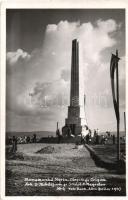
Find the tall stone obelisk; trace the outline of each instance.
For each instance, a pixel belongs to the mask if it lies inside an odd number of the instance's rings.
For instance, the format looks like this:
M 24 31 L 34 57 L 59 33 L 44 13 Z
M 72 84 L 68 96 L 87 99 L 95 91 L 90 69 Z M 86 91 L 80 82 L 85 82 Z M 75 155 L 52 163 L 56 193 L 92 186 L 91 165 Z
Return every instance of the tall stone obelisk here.
M 68 117 L 65 121 L 65 124 L 69 126 L 70 126 L 71 129 L 73 134 L 76 135 L 80 134 L 84 129 L 87 125 L 87 123 L 85 117 L 85 113 L 84 88 L 84 81 L 82 64 L 81 57 L 82 55 L 79 56 L 79 43 L 76 38 L 72 42 L 72 49 L 71 68 L 71 76 L 70 95 L 70 105 L 68 108 Z

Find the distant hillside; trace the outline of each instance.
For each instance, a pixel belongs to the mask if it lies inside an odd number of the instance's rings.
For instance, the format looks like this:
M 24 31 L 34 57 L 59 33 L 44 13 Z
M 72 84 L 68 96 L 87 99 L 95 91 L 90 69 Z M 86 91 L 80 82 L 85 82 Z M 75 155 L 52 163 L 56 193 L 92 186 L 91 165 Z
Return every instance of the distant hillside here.
M 120 131 L 120 136 L 125 136 L 125 132 L 124 131 Z M 109 133 L 112 135 L 114 134 L 116 137 L 117 133 L 116 131 L 113 131 Z M 106 134 L 106 132 L 101 132 L 100 135 L 102 134 Z
M 21 137 L 26 136 L 33 136 L 34 133 L 35 135 L 36 133 L 37 137 L 41 138 L 42 137 L 46 137 L 51 136 L 55 137 L 56 135 L 56 133 L 51 131 L 34 131 L 30 132 L 6 132 L 6 136 L 9 137 L 9 136 L 12 137 L 13 135 L 16 136 L 23 136 Z M 125 136 L 125 132 L 124 131 L 120 131 L 120 136 Z M 111 135 L 113 135 L 114 133 L 115 137 L 117 133 L 116 132 L 116 131 L 110 132 Z M 106 134 L 106 132 L 100 132 L 99 134 L 101 135 L 102 134 Z
M 39 137 L 46 137 L 51 136 L 55 137 L 56 135 L 56 133 L 51 131 L 34 131 L 30 132 L 6 132 L 6 136 L 8 137 L 17 136 L 17 137 L 20 136 L 24 137 L 22 136 L 33 136 L 33 134 L 36 134 L 38 138 Z

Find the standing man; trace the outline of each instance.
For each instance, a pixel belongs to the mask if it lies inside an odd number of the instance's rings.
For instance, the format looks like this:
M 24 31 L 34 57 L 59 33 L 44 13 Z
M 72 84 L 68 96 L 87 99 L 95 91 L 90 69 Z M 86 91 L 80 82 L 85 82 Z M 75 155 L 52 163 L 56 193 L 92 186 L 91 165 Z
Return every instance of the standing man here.
M 36 143 L 37 140 L 36 135 L 37 134 L 33 134 L 33 143 Z
M 16 153 L 17 149 L 17 138 L 14 136 L 13 135 L 12 142 L 12 153 Z

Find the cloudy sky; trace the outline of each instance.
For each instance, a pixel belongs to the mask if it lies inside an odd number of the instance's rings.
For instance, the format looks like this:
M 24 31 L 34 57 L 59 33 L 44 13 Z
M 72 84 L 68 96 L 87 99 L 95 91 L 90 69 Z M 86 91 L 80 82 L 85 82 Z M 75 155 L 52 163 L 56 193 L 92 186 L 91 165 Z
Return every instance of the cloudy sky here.
M 124 10 L 118 9 L 102 9 L 98 10 L 94 9 L 69 9 L 65 10 L 59 9 L 57 10 L 53 9 L 49 10 L 45 9 L 32 10 L 16 9 L 18 10 L 7 9 L 7 38 L 6 42 L 7 48 L 6 80 L 6 105 L 7 115 L 6 117 L 7 131 L 39 131 L 43 130 L 52 131 L 56 131 L 56 122 L 59 121 L 60 127 L 64 125 L 69 103 L 70 85 L 71 51 L 72 40 L 77 37 L 83 49 L 83 65 L 85 82 L 84 80 L 86 99 L 86 116 L 88 124 L 91 129 L 98 128 L 102 131 L 111 130 L 116 130 L 116 120 L 112 100 L 110 80 L 110 65 L 111 53 L 115 53 L 116 49 L 118 49 L 120 58 L 119 67 L 120 101 L 121 126 L 121 130 L 124 130 L 123 119 L 123 113 L 125 110 L 125 15 Z

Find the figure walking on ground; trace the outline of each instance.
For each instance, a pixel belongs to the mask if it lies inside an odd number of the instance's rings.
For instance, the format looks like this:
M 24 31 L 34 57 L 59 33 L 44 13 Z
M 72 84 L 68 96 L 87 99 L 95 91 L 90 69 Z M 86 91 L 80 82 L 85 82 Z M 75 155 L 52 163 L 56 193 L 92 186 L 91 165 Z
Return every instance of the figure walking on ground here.
M 12 153 L 16 153 L 17 149 L 17 138 L 14 136 L 13 135 L 12 142 Z
M 37 141 L 36 134 L 33 134 L 33 143 L 36 143 Z

